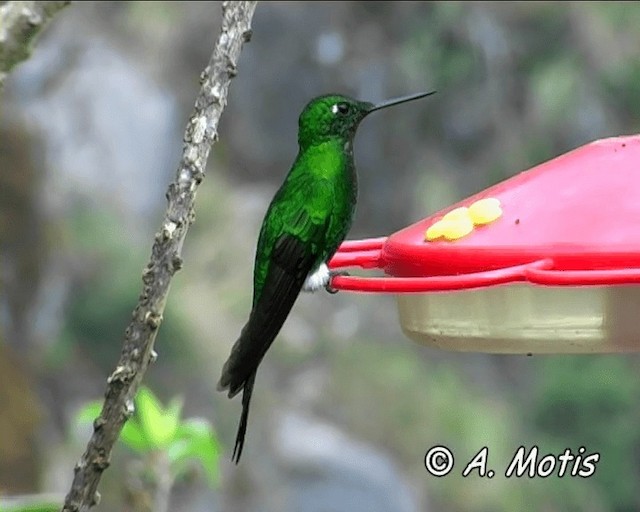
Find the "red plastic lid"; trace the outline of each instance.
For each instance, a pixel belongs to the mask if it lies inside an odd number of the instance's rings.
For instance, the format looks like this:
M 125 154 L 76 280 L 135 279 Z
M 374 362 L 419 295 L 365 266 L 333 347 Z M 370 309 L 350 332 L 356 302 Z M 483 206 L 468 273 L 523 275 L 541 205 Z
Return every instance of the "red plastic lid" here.
M 411 292 L 464 289 L 520 281 L 548 285 L 596 285 L 640 283 L 640 135 L 602 139 L 588 144 L 491 187 L 394 234 L 387 239 L 383 238 L 343 243 L 330 263 L 332 269 L 354 266 L 383 269 L 390 277 L 372 278 L 337 275 L 332 281 L 333 288 L 353 291 Z M 483 198 L 496 198 L 500 204 L 503 215 L 486 225 L 478 225 L 467 235 L 455 240 L 424 241 L 426 230 L 451 210 L 472 204 Z

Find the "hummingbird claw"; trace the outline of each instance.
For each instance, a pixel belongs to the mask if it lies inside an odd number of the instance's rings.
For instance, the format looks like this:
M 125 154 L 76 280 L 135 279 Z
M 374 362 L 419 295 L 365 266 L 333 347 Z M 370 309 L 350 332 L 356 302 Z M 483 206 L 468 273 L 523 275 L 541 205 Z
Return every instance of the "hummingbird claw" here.
M 336 276 L 350 276 L 349 272 L 345 271 L 330 271 L 330 278 L 328 282 L 325 287 L 326 291 L 331 294 L 336 294 L 339 290 L 332 287 L 331 285 L 332 279 Z

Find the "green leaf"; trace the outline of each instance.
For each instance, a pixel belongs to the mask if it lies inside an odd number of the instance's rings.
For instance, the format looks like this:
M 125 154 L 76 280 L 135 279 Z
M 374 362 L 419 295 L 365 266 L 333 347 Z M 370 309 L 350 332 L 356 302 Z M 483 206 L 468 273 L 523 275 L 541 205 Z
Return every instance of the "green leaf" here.
M 192 418 L 181 423 L 177 430 L 175 438 L 168 448 L 167 452 L 175 473 L 178 474 L 185 471 L 188 465 L 193 461 L 199 462 L 203 468 L 211 486 L 216 486 L 219 482 L 219 461 L 221 454 L 221 447 L 210 424 L 204 419 Z
M 88 423 L 92 423 L 100 415 L 102 408 L 102 401 L 91 401 L 86 404 L 80 409 L 76 415 L 76 425 L 82 425 Z
M 131 418 L 125 424 L 121 433 L 120 438 L 124 444 L 134 451 L 140 453 L 144 453 L 149 451 L 153 448 L 148 441 L 139 423 L 135 418 Z M 100 415 L 103 404 L 98 400 L 89 402 L 82 407 L 76 415 L 76 424 L 81 425 L 89 423 L 92 424 L 95 419 Z
M 181 401 L 174 400 L 165 411 L 161 404 L 152 392 L 147 387 L 142 387 L 139 391 L 136 397 L 137 412 L 140 419 L 140 425 L 144 436 L 153 448 L 166 448 L 175 437 L 179 424 L 182 405 Z
M 182 398 L 178 397 L 174 397 L 169 403 L 165 411 L 165 415 L 175 419 L 175 425 L 173 428 L 173 436 L 175 436 L 179 425 L 182 410 L 183 402 Z
M 137 453 L 145 453 L 150 451 L 154 448 L 146 437 L 142 428 L 136 418 L 130 418 L 125 424 L 121 433 L 120 438 L 124 444 Z
M 56 512 L 60 510 L 60 503 L 37 495 L 27 496 L 12 500 L 11 498 L 4 500 L 0 498 L 0 512 Z

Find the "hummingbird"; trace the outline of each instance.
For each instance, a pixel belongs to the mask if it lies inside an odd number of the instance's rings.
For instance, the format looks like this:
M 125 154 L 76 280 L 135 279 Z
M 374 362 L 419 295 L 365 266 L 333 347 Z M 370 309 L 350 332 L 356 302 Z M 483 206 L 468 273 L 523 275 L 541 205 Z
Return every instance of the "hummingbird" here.
M 253 299 L 250 315 L 225 364 L 217 387 L 219 391 L 228 390 L 228 397 L 232 398 L 242 391 L 242 410 L 232 460 L 238 463 L 242 453 L 247 426 L 250 402 L 258 366 L 283 325 L 301 291 L 314 292 L 324 287 L 331 292 L 330 281 L 334 274 L 326 265 L 350 230 L 357 199 L 357 178 L 353 154 L 353 140 L 359 124 L 366 116 L 375 111 L 428 96 L 437 91 L 431 91 L 401 97 L 374 104 L 338 94 L 329 94 L 314 98 L 304 108 L 299 118 L 298 129 L 298 154 L 284 182 L 274 196 L 266 212 L 258 239 L 254 266 Z

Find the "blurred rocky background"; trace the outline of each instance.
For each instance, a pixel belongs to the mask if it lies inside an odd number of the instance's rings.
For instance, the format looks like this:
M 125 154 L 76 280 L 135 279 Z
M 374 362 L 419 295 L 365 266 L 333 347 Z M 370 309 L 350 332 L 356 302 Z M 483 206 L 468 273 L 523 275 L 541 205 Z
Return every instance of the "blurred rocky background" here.
M 244 48 L 205 181 L 198 194 L 196 221 L 186 240 L 183 269 L 175 278 L 156 348 L 160 354 L 146 381 L 162 399 L 184 395 L 186 414 L 210 419 L 226 447 L 221 486 L 213 491 L 195 481 L 176 486 L 171 509 L 195 511 L 454 511 L 634 511 L 640 509 L 640 360 L 635 355 L 532 357 L 450 353 L 420 347 L 401 335 L 393 296 L 322 293 L 301 298 L 259 372 L 243 461 L 235 468 L 229 461 L 241 405 L 214 391 L 221 367 L 248 314 L 255 243 L 264 211 L 296 155 L 297 116 L 311 96 L 336 91 L 371 101 L 434 88 L 438 94 L 422 102 L 378 113 L 362 123 L 355 145 L 361 195 L 350 239 L 383 236 L 509 176 L 597 138 L 640 131 L 640 4 L 631 3 L 579 3 L 263 2 L 256 9 L 252 42 Z M 0 493 L 66 492 L 89 433 L 76 427 L 73 418 L 81 404 L 100 397 L 120 351 L 123 332 L 140 289 L 140 279 L 165 203 L 164 192 L 177 164 L 183 129 L 220 26 L 220 4 L 204 2 L 77 2 L 60 13 L 38 41 L 32 58 L 11 72 L 0 105 Z M 502 469 L 521 444 L 554 454 L 583 446 L 602 455 L 592 478 L 504 479 Z M 103 499 L 97 510 L 125 510 L 123 466 L 132 455 L 120 446 L 101 484 Z M 457 454 L 455 475 L 437 479 L 425 473 L 424 452 L 434 444 L 445 444 Z M 486 445 L 496 478 L 460 477 L 461 465 Z

